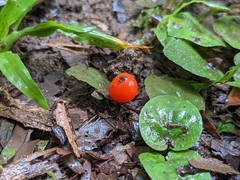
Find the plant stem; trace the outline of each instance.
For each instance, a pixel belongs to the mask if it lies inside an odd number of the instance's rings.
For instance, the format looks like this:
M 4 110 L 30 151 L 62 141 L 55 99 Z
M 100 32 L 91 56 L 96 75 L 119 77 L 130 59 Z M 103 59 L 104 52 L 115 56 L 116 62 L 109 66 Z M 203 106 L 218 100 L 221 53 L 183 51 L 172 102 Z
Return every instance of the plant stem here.
M 0 52 L 4 52 L 9 50 L 14 42 L 25 35 L 25 33 L 23 33 L 20 31 L 13 31 L 13 32 L 4 38 L 3 39 L 1 42 L 0 47 Z

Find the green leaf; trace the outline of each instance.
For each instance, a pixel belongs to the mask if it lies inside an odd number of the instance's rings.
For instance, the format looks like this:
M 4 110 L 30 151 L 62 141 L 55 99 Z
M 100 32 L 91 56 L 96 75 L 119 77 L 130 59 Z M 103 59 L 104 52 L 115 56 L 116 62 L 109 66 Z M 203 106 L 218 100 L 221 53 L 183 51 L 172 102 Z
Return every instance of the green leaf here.
M 176 169 L 180 166 L 188 166 L 188 158 L 201 158 L 201 157 L 198 153 L 191 150 L 187 150 L 189 151 L 175 152 L 169 152 L 166 158 L 165 158 L 160 154 L 156 152 L 149 152 L 143 153 L 139 155 L 140 162 L 142 163 L 144 168 L 152 180 L 160 180 L 158 179 L 165 180 L 177 180 L 181 179 L 192 180 L 190 179 L 199 180 L 210 180 L 211 178 L 210 173 L 208 172 L 198 172 L 195 174 L 188 174 L 183 177 L 181 177 L 178 173 L 177 175 Z
M 201 116 L 198 110 L 194 105 L 189 102 L 180 99 L 175 96 L 167 95 L 161 95 L 151 99 L 145 104 L 140 113 L 139 122 L 140 132 L 146 144 L 152 148 L 156 150 L 161 151 L 165 150 L 169 148 L 175 151 L 185 150 L 193 146 L 198 140 L 200 136 L 202 129 L 202 121 Z
M 224 76 L 220 78 L 217 82 L 223 83 L 227 81 L 234 76 L 235 73 L 239 70 L 240 64 L 239 62 L 239 64 L 235 66 L 224 74 Z
M 237 53 L 234 57 L 234 64 L 238 66 L 240 63 L 240 53 Z M 235 73 L 233 77 L 235 81 L 240 81 L 240 69 L 238 69 Z
M 95 45 L 102 48 L 110 48 L 116 50 L 121 50 L 125 48 L 131 48 L 143 51 L 149 53 L 150 53 L 149 48 L 146 46 L 133 44 L 125 42 L 119 39 L 101 32 L 95 31 L 95 27 L 89 27 L 85 25 L 78 25 L 74 24 L 66 25 L 56 23 L 52 21 L 48 21 L 43 23 L 32 27 L 28 27 L 20 31 L 14 31 L 2 40 L 0 45 L 0 49 L 2 48 L 2 51 L 6 51 L 10 49 L 13 43 L 20 38 L 26 35 L 29 35 L 41 37 L 50 35 L 59 29 L 64 34 L 76 40 L 86 44 Z M 1 47 L 4 45 L 4 48 Z
M 49 140 L 39 140 L 37 144 L 36 143 L 37 150 L 39 150 L 44 151 L 46 148 L 49 142 Z
M 105 75 L 96 69 L 90 67 L 86 69 L 85 67 L 79 65 L 70 68 L 66 71 L 67 75 L 72 76 L 73 76 L 79 80 L 83 81 L 94 87 L 96 89 L 103 94 L 107 95 L 108 94 L 108 90 L 110 83 L 110 82 Z
M 31 27 L 28 27 L 20 31 L 14 31 L 3 39 L 2 42 L 2 44 L 6 44 L 6 46 L 4 49 L 4 51 L 9 50 L 14 42 L 20 38 L 26 35 L 36 36 L 41 37 L 48 36 L 52 34 L 58 29 L 60 29 L 70 33 L 86 33 L 94 29 L 94 27 L 89 27 L 85 25 L 77 25 L 79 26 L 72 25 L 64 25 L 56 23 L 52 21 L 48 21 Z
M 57 180 L 56 176 L 55 175 L 52 170 L 44 170 L 45 173 L 49 176 L 51 177 L 47 180 Z
M 146 78 L 144 82 L 146 91 L 149 97 L 152 98 L 161 95 L 171 95 L 175 96 L 179 98 L 190 102 L 198 108 L 198 110 L 205 110 L 205 104 L 202 97 L 189 83 L 183 80 L 179 79 L 170 78 L 165 76 L 161 77 L 158 77 L 154 75 L 151 75 Z
M 18 55 L 11 53 L 13 52 L 8 51 L 6 52 L 0 53 L 0 69 L 2 72 L 10 82 L 16 86 L 19 90 L 27 96 L 32 99 L 36 102 L 42 107 L 46 109 L 48 108 L 48 106 L 46 100 L 43 95 L 40 91 L 39 89 L 32 79 L 28 71 L 22 62 Z
M 230 82 L 227 82 L 227 84 L 229 84 L 231 86 L 235 87 L 240 88 L 240 81 L 234 81 Z
M 112 36 L 106 34 L 102 32 L 96 31 L 88 31 L 90 32 L 80 33 L 75 33 L 61 32 L 64 34 L 76 40 L 85 44 L 89 44 L 97 46 L 103 48 L 110 48 L 116 50 L 120 50 L 124 49 L 127 45 L 122 41 Z
M 3 150 L 2 149 L 1 156 L 2 160 L 6 161 L 6 162 L 14 156 L 16 152 L 16 148 L 8 148 Z
M 144 7 L 151 8 L 161 5 L 163 5 L 165 2 L 165 0 L 154 0 L 156 1 L 148 0 L 136 0 L 135 3 L 140 6 Z
M 154 14 L 158 14 L 159 10 L 159 7 L 155 7 L 157 8 L 152 8 L 147 10 L 143 13 L 140 13 L 140 14 L 136 20 L 132 20 L 133 25 L 134 27 L 143 28 L 143 29 L 148 30 L 150 25 L 151 25 L 152 21 L 152 15 Z
M 165 47 L 169 42 L 172 42 L 170 41 L 176 39 L 168 35 L 167 31 L 167 27 L 166 25 L 162 25 L 160 22 L 159 24 L 156 29 L 155 27 L 153 30 L 156 35 L 158 39 L 162 45 L 163 46 Z
M 168 35 L 176 38 L 180 38 L 188 40 L 194 43 L 204 47 L 222 46 L 226 45 L 216 36 L 208 30 L 203 27 L 190 13 L 184 12 L 182 13 L 175 15 L 177 16 L 172 16 L 169 18 L 169 22 L 167 27 Z
M 240 49 L 240 45 L 239 41 L 240 37 L 240 23 L 239 25 L 240 16 L 224 16 L 218 19 L 213 23 L 213 27 L 214 31 L 222 37 L 228 44 L 237 49 Z
M 43 23 L 32 27 L 25 28 L 25 29 L 21 31 L 21 33 L 26 35 L 26 34 L 34 36 L 42 37 L 44 36 L 48 36 L 52 34 L 58 29 L 59 29 L 65 32 L 72 33 L 87 33 L 92 31 L 96 28 L 92 26 L 89 27 L 84 24 L 82 25 L 71 24 L 67 25 L 59 24 L 52 21 L 48 21 Z
M 175 39 L 177 40 L 171 40 L 165 47 L 163 51 L 166 57 L 186 70 L 187 70 L 196 75 L 207 78 L 213 81 L 220 79 L 218 78 L 223 76 L 223 75 L 219 70 L 215 69 L 208 65 L 208 63 L 198 54 L 196 50 L 183 40 L 179 39 Z
M 0 13 L 0 40 L 8 34 L 10 26 L 16 22 L 16 21 L 20 21 L 16 24 L 18 24 L 18 26 L 22 19 L 30 9 L 34 6 L 37 1 L 38 0 L 8 0 L 7 3 L 2 9 Z
M 224 83 L 233 77 L 235 81 L 231 82 L 227 82 L 227 84 L 232 85 L 230 86 L 239 87 L 240 89 L 240 68 L 239 70 L 240 64 L 240 53 L 239 53 L 234 56 L 234 61 L 236 65 L 237 66 L 235 66 L 224 74 L 221 78 L 221 75 L 218 80 L 209 82 L 209 81 L 202 83 L 193 83 L 192 86 L 196 89 L 200 89 L 208 87 L 216 83 Z
M 218 124 L 217 131 L 219 134 L 224 132 L 229 133 L 230 133 L 235 129 L 235 125 L 231 123 L 228 123 L 220 121 Z
M 6 44 L 7 46 L 8 47 L 3 49 L 6 50 L 10 49 L 11 45 L 18 39 L 26 35 L 38 36 L 39 37 L 46 36 L 50 35 L 59 29 L 64 34 L 76 40 L 86 44 L 95 45 L 102 48 L 110 48 L 116 50 L 121 50 L 125 48 L 132 48 L 144 51 L 149 53 L 149 51 L 148 47 L 140 45 L 133 44 L 122 41 L 119 39 L 101 32 L 96 31 L 95 32 L 94 27 L 88 27 L 85 25 L 78 25 L 74 24 L 66 25 L 59 24 L 52 21 L 47 21 L 47 22 L 31 27 L 26 28 L 20 31 L 15 31 L 8 36 L 3 39 L 2 44 Z
M 224 11 L 222 12 L 227 11 L 231 9 L 227 7 L 220 4 L 218 4 L 216 3 L 203 0 L 196 0 L 196 2 L 199 2 L 204 4 L 208 6 L 212 9 L 219 11 L 217 12 Z
M 227 82 L 227 84 L 231 85 L 231 86 L 240 88 L 240 68 L 239 70 L 240 64 L 240 53 L 237 53 L 234 57 L 234 61 L 235 65 L 236 65 L 233 69 L 235 73 L 233 76 L 234 81 L 232 82 Z

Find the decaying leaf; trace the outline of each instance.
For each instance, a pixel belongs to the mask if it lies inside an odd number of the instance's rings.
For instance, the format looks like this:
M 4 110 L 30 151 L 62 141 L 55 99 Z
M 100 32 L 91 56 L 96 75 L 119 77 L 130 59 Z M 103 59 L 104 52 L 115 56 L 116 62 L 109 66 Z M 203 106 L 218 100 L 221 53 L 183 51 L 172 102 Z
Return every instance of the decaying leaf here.
M 69 123 L 70 123 L 71 120 L 70 119 L 67 115 L 67 113 L 64 101 L 60 100 L 58 101 L 56 101 L 56 103 L 55 107 L 54 112 L 56 119 L 56 121 L 57 125 L 61 126 L 63 129 L 73 150 L 74 154 L 79 158 L 80 156 L 77 145 L 75 141 L 76 139 L 76 135 L 74 134 L 73 133 Z
M 221 137 L 217 131 L 215 126 L 212 124 L 210 120 L 206 115 L 204 111 L 200 111 L 201 117 L 202 115 L 203 123 L 203 128 L 210 134 L 215 137 L 220 139 Z
M 22 123 L 25 127 L 29 127 L 45 131 L 51 131 L 51 126 L 53 126 L 53 118 L 51 112 L 47 110 L 38 107 L 32 106 L 28 106 L 17 103 L 6 91 L 1 91 L 0 106 L 0 116 L 8 118 L 16 121 Z
M 240 105 L 240 88 L 234 87 L 233 87 L 229 95 L 228 96 L 227 100 L 228 100 L 226 104 L 228 106 L 236 106 Z
M 11 163 L 2 168 L 2 172 L 0 175 L 0 180 L 7 180 L 14 179 L 23 180 L 33 178 L 40 175 L 45 174 L 45 170 L 51 170 L 59 168 L 57 164 L 53 162 L 51 162 L 50 164 L 48 160 L 41 161 L 34 163 L 32 163 L 30 162 L 37 158 L 44 155 L 48 155 L 55 151 L 56 151 L 57 148 L 56 147 L 44 151 L 36 152 L 32 154 L 14 161 Z
M 188 162 L 195 168 L 204 170 L 211 171 L 224 174 L 240 174 L 239 172 L 234 170 L 233 168 L 228 165 L 222 163 L 222 161 L 217 160 L 219 159 L 211 158 L 201 158 L 199 159 L 188 159 Z

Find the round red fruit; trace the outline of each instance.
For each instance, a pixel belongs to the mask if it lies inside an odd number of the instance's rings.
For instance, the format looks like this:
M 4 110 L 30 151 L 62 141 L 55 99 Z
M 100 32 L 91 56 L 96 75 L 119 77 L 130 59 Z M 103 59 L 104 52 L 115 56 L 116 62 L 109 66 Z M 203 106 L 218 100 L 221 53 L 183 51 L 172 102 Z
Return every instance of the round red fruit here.
M 134 99 L 138 92 L 138 85 L 136 79 L 130 74 L 125 72 L 119 74 L 114 78 L 110 84 L 108 91 L 111 98 L 112 99 L 116 102 L 121 103 L 125 103 L 130 101 L 133 99 Z

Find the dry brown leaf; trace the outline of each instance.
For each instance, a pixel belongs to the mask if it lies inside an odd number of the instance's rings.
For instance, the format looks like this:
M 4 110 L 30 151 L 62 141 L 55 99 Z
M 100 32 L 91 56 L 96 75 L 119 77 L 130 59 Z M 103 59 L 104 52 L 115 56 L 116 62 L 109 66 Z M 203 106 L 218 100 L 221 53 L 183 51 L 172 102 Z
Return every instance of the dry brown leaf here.
M 152 54 L 151 53 L 149 49 L 150 48 L 152 48 L 147 46 L 134 44 L 128 43 L 124 44 L 126 45 L 126 48 L 130 48 L 134 49 L 139 50 L 148 54 Z
M 75 133 L 74 135 L 70 126 L 70 122 L 71 120 L 72 119 L 68 118 L 66 109 L 64 101 L 60 100 L 59 99 L 56 103 L 55 109 L 54 110 L 54 114 L 56 118 L 56 121 L 57 125 L 61 126 L 63 129 L 73 150 L 74 154 L 79 158 L 80 156 L 77 145 L 75 141 L 76 140 L 76 136 Z
M 57 167 L 59 166 L 55 163 L 54 162 L 50 163 L 49 162 L 48 160 L 42 161 L 40 161 L 36 163 L 32 163 L 30 162 L 41 156 L 50 154 L 51 153 L 55 151 L 56 151 L 56 147 L 44 151 L 36 152 L 32 154 L 25 157 L 19 159 L 10 163 L 4 167 L 2 168 L 2 172 L 0 175 L 0 180 L 23 180 L 33 178 L 40 175 L 45 174 L 46 169 L 47 170 L 51 170 L 59 168 Z
M 223 162 L 219 160 L 214 158 L 201 158 L 199 159 L 188 159 L 188 162 L 195 168 L 204 170 L 211 171 L 224 174 L 240 174 L 237 170 L 236 172 L 231 166 L 221 163 Z
M 60 155 L 65 156 L 70 154 L 71 152 L 65 149 L 59 148 L 57 148 L 56 152 Z
M 203 128 L 210 134 L 215 137 L 219 139 L 221 139 L 221 137 L 217 131 L 215 126 L 211 123 L 210 119 L 206 116 L 205 112 L 201 110 L 200 112 L 203 120 Z
M 240 105 L 240 88 L 233 87 L 229 95 L 228 96 L 227 100 L 228 100 L 226 104 L 228 106 L 235 106 Z

